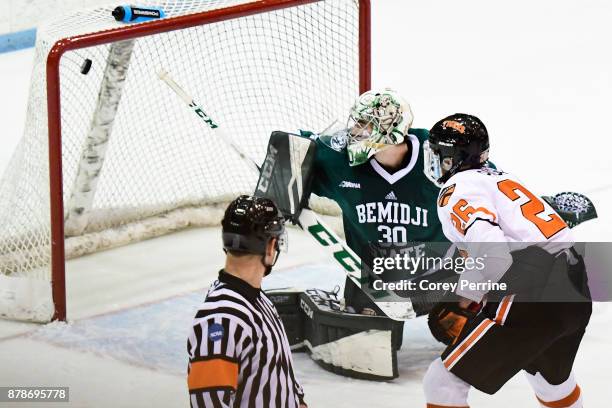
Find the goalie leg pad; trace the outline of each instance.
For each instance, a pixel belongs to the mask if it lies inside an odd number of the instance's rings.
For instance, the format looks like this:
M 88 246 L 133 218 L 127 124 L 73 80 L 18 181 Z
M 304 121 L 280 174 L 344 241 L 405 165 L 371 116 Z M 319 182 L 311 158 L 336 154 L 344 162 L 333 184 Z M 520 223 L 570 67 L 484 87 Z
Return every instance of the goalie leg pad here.
M 398 376 L 397 355 L 392 336 L 393 328 L 393 321 L 387 317 L 379 316 L 369 316 L 343 312 L 340 307 L 336 294 L 315 289 L 311 289 L 299 295 L 299 306 L 303 316 L 304 328 L 304 343 L 311 358 L 326 370 L 349 377 L 382 381 L 394 379 Z

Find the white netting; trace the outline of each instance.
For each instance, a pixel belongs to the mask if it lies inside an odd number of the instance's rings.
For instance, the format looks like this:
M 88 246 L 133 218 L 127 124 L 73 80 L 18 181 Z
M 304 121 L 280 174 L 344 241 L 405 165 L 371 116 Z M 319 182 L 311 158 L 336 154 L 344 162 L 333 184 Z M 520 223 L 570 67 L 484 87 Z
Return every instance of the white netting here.
M 114 95 L 102 90 L 111 44 L 68 51 L 60 62 L 63 190 L 65 214 L 83 212 L 87 221 L 86 229 L 66 242 L 66 258 L 193 225 L 209 225 L 219 221 L 224 202 L 240 193 L 252 193 L 256 180 L 244 162 L 201 123 L 156 75 L 156 69 L 166 69 L 250 156 L 261 162 L 272 130 L 323 129 L 335 119 L 344 116 L 359 91 L 358 35 L 359 31 L 359 2 L 354 0 L 329 0 L 135 39 L 123 90 Z M 45 70 L 48 53 L 58 39 L 120 27 L 110 16 L 114 5 L 76 12 L 39 28 L 25 133 L 0 183 L 0 316 L 47 321 L 50 316 L 50 222 L 48 140 Z M 230 0 L 168 0 L 138 2 L 163 7 L 171 17 L 244 3 Z M 112 117 L 112 128 L 105 148 L 97 151 L 96 138 L 88 139 L 93 125 Z M 98 115 L 95 110 L 101 99 L 112 99 L 119 95 L 118 108 L 112 115 Z M 93 191 L 91 202 L 81 207 L 70 204 L 75 192 L 86 193 Z M 94 186 L 76 181 L 79 171 L 94 168 Z M 79 71 L 86 58 L 93 62 L 86 76 Z M 22 297 L 46 297 L 37 305 L 23 301 Z M 95 161 L 103 164 L 95 171 Z

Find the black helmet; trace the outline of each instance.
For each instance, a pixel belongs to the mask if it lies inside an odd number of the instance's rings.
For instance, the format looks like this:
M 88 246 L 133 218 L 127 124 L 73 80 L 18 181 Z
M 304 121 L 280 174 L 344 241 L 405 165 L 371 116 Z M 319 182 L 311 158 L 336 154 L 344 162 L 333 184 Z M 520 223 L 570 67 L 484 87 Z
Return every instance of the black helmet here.
M 222 222 L 222 237 L 224 250 L 229 251 L 264 255 L 270 239 L 277 238 L 277 251 L 281 251 L 286 244 L 284 218 L 272 200 L 263 198 L 242 195 L 232 201 L 226 210 Z
M 472 115 L 457 113 L 440 120 L 431 128 L 426 153 L 426 175 L 435 182 L 443 183 L 460 170 L 467 169 L 480 168 L 488 159 L 489 140 L 486 128 L 480 119 Z M 442 174 L 443 167 L 446 172 Z

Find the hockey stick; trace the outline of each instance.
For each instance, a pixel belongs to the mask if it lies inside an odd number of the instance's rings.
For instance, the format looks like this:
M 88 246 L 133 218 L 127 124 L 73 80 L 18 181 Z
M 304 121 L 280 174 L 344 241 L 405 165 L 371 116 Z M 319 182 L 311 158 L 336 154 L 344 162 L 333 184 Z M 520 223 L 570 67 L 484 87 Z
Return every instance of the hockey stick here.
M 370 290 L 363 286 L 364 280 L 361 274 L 361 261 L 359 256 L 353 251 L 348 246 L 335 232 L 325 224 L 315 212 L 309 209 L 303 209 L 298 219 L 300 227 L 305 231 L 330 254 L 342 268 L 350 279 L 391 319 L 403 321 L 416 317 L 411 301 L 406 298 L 402 298 L 393 292 Z M 241 158 L 249 163 L 249 167 L 259 176 L 260 166 L 234 143 L 229 135 L 224 133 L 216 122 L 206 114 L 203 108 L 179 85 L 174 81 L 166 71 L 158 70 L 158 77 L 168 85 L 218 137 L 222 141 L 239 154 Z
M 236 152 L 239 154 L 242 159 L 251 165 L 253 171 L 256 171 L 258 176 L 261 168 L 238 146 L 233 141 L 233 140 L 226 135 L 222 134 L 223 132 L 218 129 L 220 127 L 206 113 L 201 106 L 197 104 L 191 96 L 170 77 L 169 73 L 163 70 L 158 70 L 157 73 L 158 77 L 168 85 L 194 112 L 209 128 L 221 135 L 220 139 Z

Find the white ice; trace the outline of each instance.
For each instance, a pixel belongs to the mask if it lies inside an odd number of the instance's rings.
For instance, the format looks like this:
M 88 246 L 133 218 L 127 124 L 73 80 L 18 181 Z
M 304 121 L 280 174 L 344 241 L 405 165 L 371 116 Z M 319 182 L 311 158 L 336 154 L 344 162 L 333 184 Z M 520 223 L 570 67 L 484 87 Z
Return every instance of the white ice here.
M 508 2 L 440 0 L 436 2 L 377 0 L 373 2 L 373 86 L 393 86 L 410 100 L 415 114 L 415 127 L 429 127 L 438 119 L 453 112 L 475 113 L 486 122 L 492 141 L 491 156 L 500 168 L 516 173 L 534 191 L 543 195 L 572 189 L 590 195 L 601 217 L 576 228 L 577 240 L 609 241 L 612 218 L 612 194 L 609 117 L 612 108 L 612 56 L 610 49 L 612 5 L 608 0 L 516 1 Z M 69 324 L 37 325 L 0 321 L 0 386 L 70 386 L 72 407 L 178 407 L 187 405 L 184 344 L 192 313 L 222 263 L 218 229 L 191 230 L 86 257 L 67 263 Z M 442 350 L 429 334 L 423 318 L 406 323 L 403 347 L 399 356 L 400 378 L 386 383 L 351 380 L 323 371 L 304 355 L 296 354 L 297 369 L 311 407 L 424 407 L 421 379 L 427 366 Z M 588 407 L 610 407 L 609 378 L 612 307 L 598 303 L 574 367 Z M 1 125 L 0 172 L 22 133 L 33 50 L 0 55 L 0 121 Z M 290 250 L 266 284 L 272 286 L 317 286 L 330 288 L 343 281 L 341 272 L 301 232 L 291 229 Z M 473 407 L 537 407 L 536 402 L 525 380 L 519 374 L 493 397 L 474 391 L 469 399 Z

